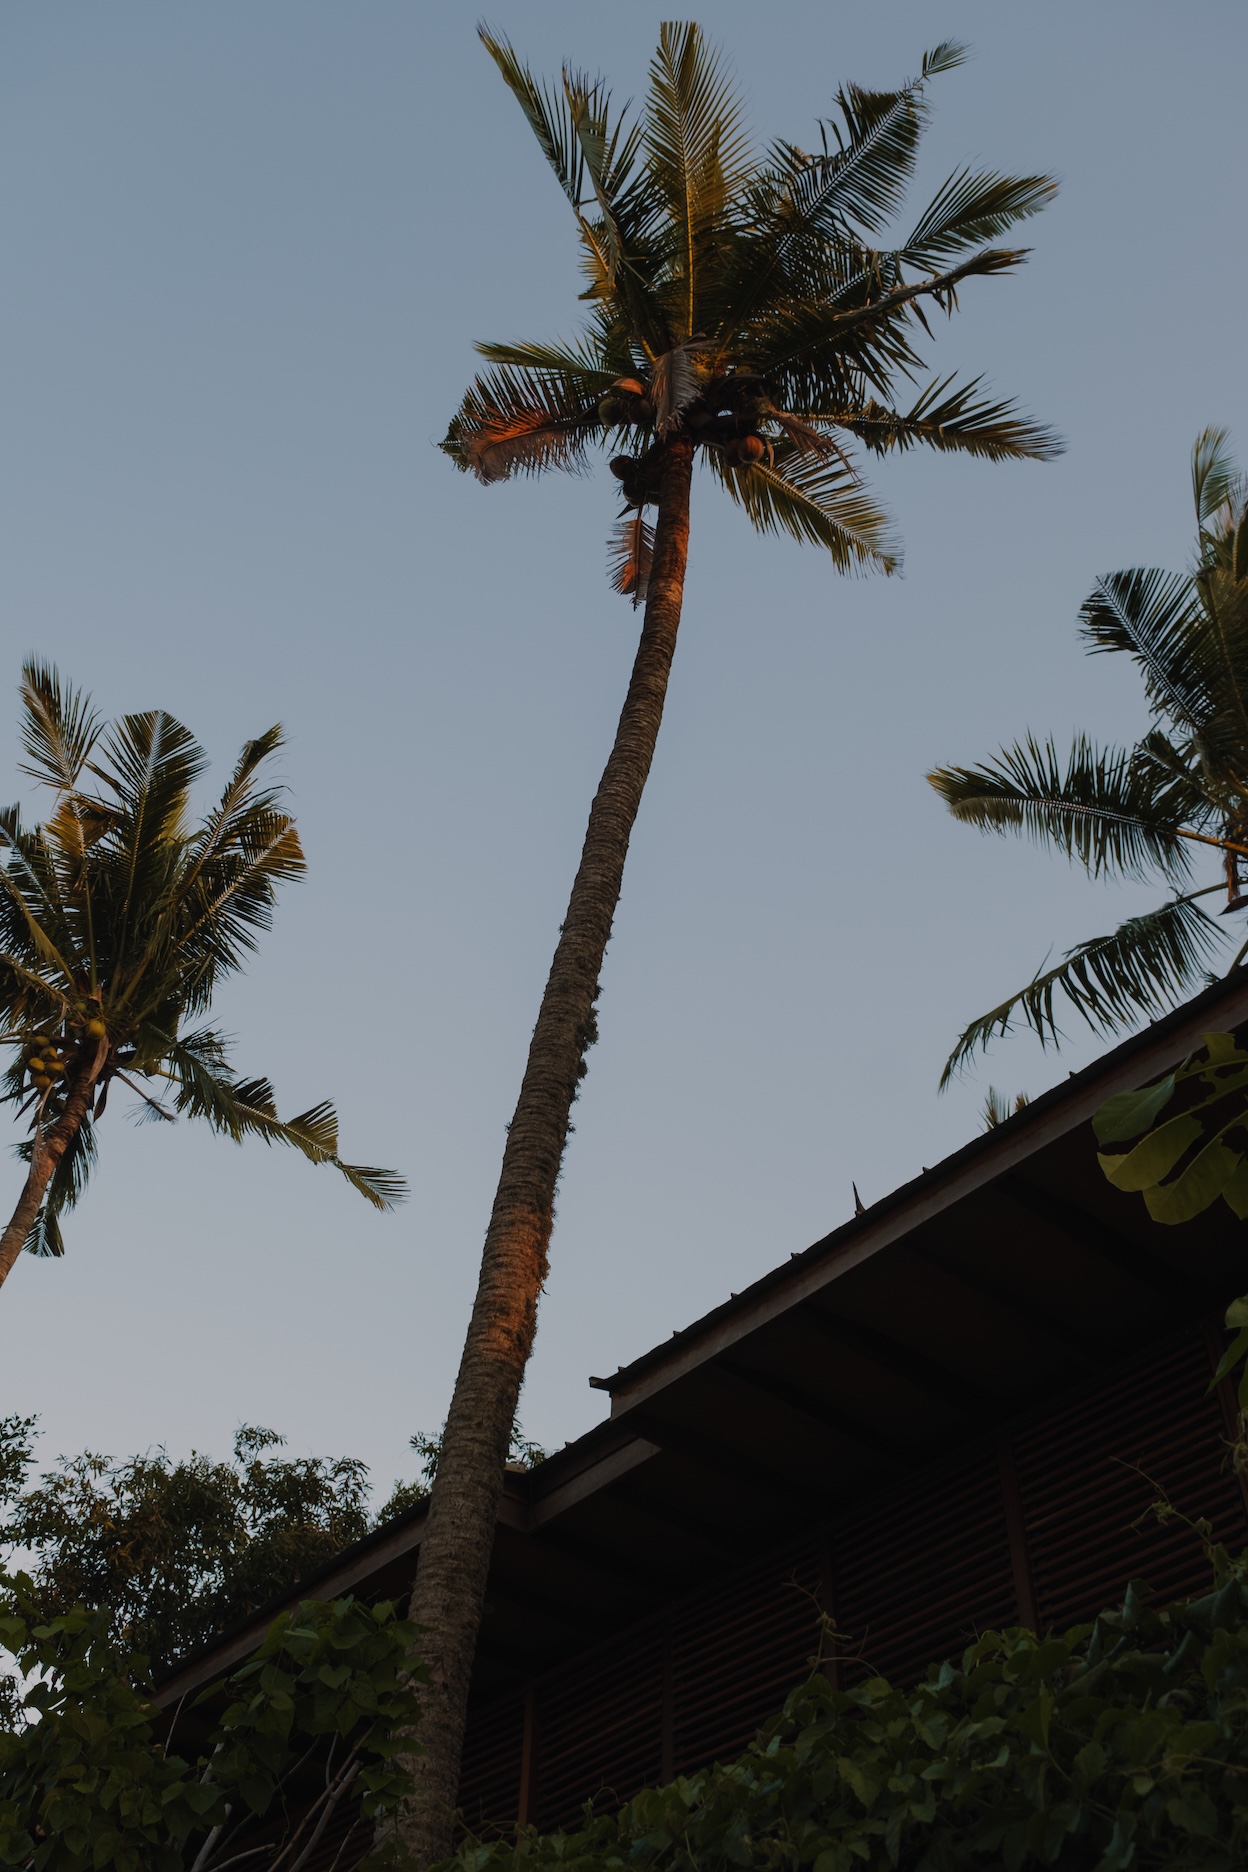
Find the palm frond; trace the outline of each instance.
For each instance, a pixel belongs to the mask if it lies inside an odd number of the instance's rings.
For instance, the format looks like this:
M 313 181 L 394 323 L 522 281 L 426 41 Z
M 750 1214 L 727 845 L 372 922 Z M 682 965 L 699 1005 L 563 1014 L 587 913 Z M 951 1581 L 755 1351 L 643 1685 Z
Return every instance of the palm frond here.
M 478 342 L 475 350 L 490 363 L 548 375 L 567 382 L 580 381 L 586 400 L 600 398 L 620 375 L 634 368 L 635 361 L 629 352 L 610 360 L 593 343 L 547 344 L 532 342 Z
M 899 561 L 892 538 L 891 523 L 859 481 L 841 462 L 800 452 L 787 440 L 776 445 L 774 466 L 729 467 L 712 455 L 711 468 L 759 532 L 787 533 L 800 542 L 817 544 L 828 550 L 840 571 L 859 570 L 869 566 L 889 573 L 897 569 Z
M 1191 730 L 1200 730 L 1216 712 L 1214 699 L 1192 652 L 1201 623 L 1190 578 L 1154 569 L 1136 568 L 1102 577 L 1080 610 L 1081 634 L 1096 652 L 1127 652 L 1139 662 L 1153 707 Z
M 519 104 L 575 214 L 589 274 L 589 297 L 607 298 L 619 288 L 644 327 L 653 324 L 632 274 L 635 260 L 629 235 L 646 214 L 631 183 L 640 137 L 640 126 L 626 132 L 621 122 L 611 123 L 609 94 L 602 84 L 565 69 L 558 92 L 537 82 L 506 40 L 479 28 L 482 41 Z M 594 219 L 585 212 L 591 198 L 598 212 Z
M 829 414 L 845 405 L 847 364 L 882 393 L 898 371 L 910 375 L 920 360 L 907 338 L 906 323 L 919 299 L 930 298 L 949 309 L 956 304 L 956 288 L 965 278 L 1011 271 L 1026 258 L 1025 250 L 986 249 L 938 275 L 877 290 L 870 280 L 855 305 L 834 294 L 778 301 L 755 321 L 749 336 L 749 353 L 787 406 Z
M 944 1088 L 977 1052 L 985 1050 L 994 1036 L 1008 1034 L 1019 1023 L 1032 1030 L 1045 1046 L 1059 1042 L 1060 1034 L 1054 1010 L 1054 998 L 1060 994 L 1094 1031 L 1115 1032 L 1141 1016 L 1152 1018 L 1199 985 L 1206 975 L 1209 958 L 1219 948 L 1223 933 L 1193 900 L 1204 892 L 1176 898 L 1152 912 L 1128 919 L 1111 933 L 1070 950 L 1058 966 L 1038 973 L 1024 988 L 970 1024 L 961 1035 L 943 1070 L 941 1084 Z
M 1051 178 L 1039 175 L 1012 177 L 966 169 L 951 175 L 936 194 L 897 253 L 903 261 L 928 271 L 967 248 L 998 240 L 1015 223 L 1041 212 L 1056 197 L 1057 183 Z
M 240 1143 L 246 1136 L 257 1136 L 267 1143 L 289 1144 L 314 1163 L 330 1164 L 376 1208 L 387 1210 L 406 1198 L 406 1183 L 395 1171 L 346 1163 L 339 1157 L 336 1109 L 327 1100 L 286 1122 L 279 1118 L 271 1082 L 263 1078 L 236 1080 L 225 1063 L 223 1037 L 211 1029 L 170 1046 L 164 1075 L 176 1082 L 175 1106 L 179 1113 L 205 1119 L 214 1129 Z
M 646 520 L 641 509 L 635 509 L 621 519 L 613 530 L 608 545 L 610 583 L 616 592 L 632 598 L 634 609 L 646 599 L 652 561 L 654 534 L 652 525 Z
M 801 418 L 789 412 L 772 408 L 768 413 L 768 419 L 779 427 L 797 452 L 818 455 L 835 455 L 851 472 L 855 472 L 848 458 L 833 437 Z
M 851 233 L 860 228 L 875 234 L 900 210 L 913 170 L 925 115 L 922 77 L 894 91 L 877 91 L 850 84 L 835 95 L 841 118 L 823 124 L 824 144 L 818 156 L 807 156 L 793 145 L 777 144 L 773 150 L 773 165 L 793 206 L 784 238 L 790 243 L 808 236 Z
M 634 181 L 634 169 L 642 135 L 640 124 L 625 132 L 622 120 L 611 124 L 609 97 L 602 85 L 565 69 L 562 88 L 597 210 L 597 219 L 591 222 L 581 215 L 581 236 L 590 278 L 589 296 L 605 300 L 618 293 L 632 313 L 641 332 L 657 338 L 659 328 L 641 283 L 639 261 L 644 266 L 644 241 L 637 238 L 649 216 L 645 178 L 639 188 Z
M 1052 430 L 1020 415 L 1015 404 L 979 396 L 981 377 L 952 390 L 953 377 L 927 385 L 909 411 L 901 414 L 871 400 L 843 425 L 877 453 L 902 452 L 917 446 L 964 453 L 992 460 L 1013 459 L 1051 460 L 1061 453 L 1064 445 Z
M 587 393 L 583 381 L 503 367 L 478 377 L 468 390 L 441 446 L 461 468 L 487 483 L 555 468 L 576 471 L 584 465 L 588 440 L 600 427 L 596 404 Z
M 257 945 L 258 934 L 270 929 L 278 884 L 302 877 L 307 867 L 299 835 L 291 816 L 264 808 L 250 814 L 233 850 L 219 852 L 202 864 L 192 888 L 178 901 L 185 921 L 168 951 L 171 965 L 180 967 L 198 958 L 203 965 L 195 1000 L 204 1005 L 217 980 L 240 966 Z
M 279 812 L 280 788 L 267 787 L 257 792 L 258 775 L 264 763 L 284 745 L 284 732 L 277 723 L 266 732 L 245 744 L 216 807 L 207 816 L 200 831 L 188 841 L 186 856 L 174 894 L 177 899 L 184 899 L 213 859 L 228 853 L 252 854 L 269 840 L 275 818 L 290 823 Z
M 1243 503 L 1244 495 L 1244 479 L 1230 450 L 1228 430 L 1210 426 L 1202 432 L 1193 447 L 1191 470 L 1193 496 L 1199 529 L 1205 529 L 1225 508 Z
M 519 59 L 508 41 L 479 27 L 480 39 L 521 108 L 565 195 L 579 216 L 584 197 L 584 156 L 566 93 L 557 93 L 539 84 Z
M 23 1244 L 24 1251 L 41 1258 L 61 1258 L 65 1251 L 59 1221 L 61 1215 L 75 1206 L 84 1192 L 98 1155 L 98 1141 L 91 1117 L 88 1113 L 72 1137 L 53 1171 L 42 1206 Z M 25 1139 L 18 1149 L 18 1155 L 28 1163 L 32 1153 L 32 1142 Z
M 1158 728 L 1150 731 L 1135 745 L 1132 758 L 1141 769 L 1155 769 L 1157 789 L 1164 789 L 1166 816 L 1197 831 L 1204 831 L 1224 818 L 1221 804 L 1209 787 L 1207 773 L 1193 742 L 1189 741 L 1180 746 Z
M 54 665 L 33 658 L 23 665 L 20 691 L 23 713 L 20 744 L 26 757 L 19 770 L 62 793 L 73 791 L 98 738 L 101 722 L 84 692 L 63 684 Z
M 651 187 L 666 210 L 671 250 L 666 257 L 672 289 L 668 299 L 673 317 L 672 338 L 678 343 L 692 338 L 696 332 L 700 247 L 723 219 L 726 204 L 741 191 L 752 167 L 741 105 L 720 59 L 695 23 L 662 23 L 659 45 L 651 64 L 643 137 L 646 172 Z
M 679 346 L 661 354 L 654 362 L 649 389 L 654 408 L 656 432 L 662 438 L 678 425 L 681 414 L 695 401 L 703 385 L 693 362 L 698 347 L 697 342 Z
M 1079 862 L 1094 876 L 1113 873 L 1136 879 L 1160 873 L 1176 882 L 1189 875 L 1190 865 L 1169 782 L 1153 764 L 1138 761 L 1132 750 L 1103 750 L 1079 735 L 1063 769 L 1052 740 L 1041 743 L 1031 737 L 1001 751 L 995 761 L 973 768 L 938 768 L 926 776 L 956 819 L 989 832 L 1023 831 Z

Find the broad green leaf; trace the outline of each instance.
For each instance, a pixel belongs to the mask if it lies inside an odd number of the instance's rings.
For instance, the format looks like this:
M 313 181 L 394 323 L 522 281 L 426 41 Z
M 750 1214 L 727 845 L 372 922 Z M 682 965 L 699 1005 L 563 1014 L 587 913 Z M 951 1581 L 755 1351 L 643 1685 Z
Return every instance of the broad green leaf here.
M 1202 1040 L 1208 1053 L 1210 1064 L 1214 1066 L 1221 1066 L 1231 1064 L 1248 1064 L 1248 1052 L 1241 1050 L 1233 1034 L 1222 1032 L 1202 1034 Z
M 1099 1143 L 1108 1143 L 1126 1141 L 1150 1129 L 1174 1092 L 1175 1076 L 1172 1072 L 1158 1084 L 1112 1096 L 1099 1107 L 1092 1119 L 1093 1128 Z
M 1144 1190 L 1145 1201 L 1153 1220 L 1167 1224 L 1178 1224 L 1191 1219 L 1210 1207 L 1243 1161 L 1240 1154 L 1229 1147 L 1218 1137 L 1201 1150 L 1174 1183 L 1150 1186 Z
M 1162 1180 L 1193 1142 L 1202 1135 L 1201 1122 L 1191 1115 L 1181 1115 L 1168 1121 L 1149 1133 L 1130 1152 L 1120 1155 L 1098 1153 L 1098 1160 L 1107 1178 L 1115 1187 L 1128 1192 L 1143 1191 Z
M 1222 1355 L 1209 1388 L 1212 1389 L 1233 1370 L 1236 1365 L 1248 1354 L 1248 1328 L 1240 1330 Z M 1242 1306 L 1243 1302 L 1236 1302 L 1235 1306 Z
M 1235 1214 L 1242 1220 L 1248 1220 L 1248 1161 L 1244 1161 L 1223 1187 L 1222 1195 Z M 1244 1323 L 1248 1323 L 1247 1316 Z

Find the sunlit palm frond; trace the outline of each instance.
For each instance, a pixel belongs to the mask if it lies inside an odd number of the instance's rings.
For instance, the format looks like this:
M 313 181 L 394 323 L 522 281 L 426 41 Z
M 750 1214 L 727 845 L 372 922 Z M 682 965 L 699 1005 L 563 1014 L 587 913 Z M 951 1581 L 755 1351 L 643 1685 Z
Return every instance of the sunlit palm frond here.
M 62 683 L 56 668 L 36 658 L 23 665 L 20 690 L 22 706 L 21 745 L 25 758 L 19 770 L 62 793 L 74 790 L 100 732 L 100 719 L 83 692 Z
M 972 768 L 939 768 L 926 777 L 957 819 L 991 832 L 1022 830 L 1082 864 L 1094 876 L 1113 873 L 1134 879 L 1161 873 L 1176 882 L 1189 876 L 1190 861 L 1169 783 L 1154 765 L 1138 762 L 1132 750 L 1102 750 L 1082 736 L 1076 738 L 1064 769 L 1052 741 L 1041 743 L 1032 738 L 1002 750 L 994 761 Z
M 969 247 L 996 241 L 1013 225 L 1040 212 L 1054 200 L 1058 186 L 1052 178 L 1039 175 L 1013 177 L 965 169 L 949 176 L 898 251 L 898 257 L 908 264 L 930 271 Z
M 797 451 L 787 440 L 776 445 L 774 467 L 761 463 L 746 467 L 730 467 L 712 457 L 713 471 L 759 532 L 784 532 L 800 542 L 820 545 L 830 552 L 838 569 L 895 571 L 899 562 L 888 518 L 852 472 L 840 461 Z
M 1072 948 L 1057 967 L 1040 972 L 1021 990 L 966 1027 L 946 1064 L 940 1081 L 943 1088 L 995 1036 L 1008 1034 L 1019 1023 L 1032 1030 L 1044 1045 L 1056 1044 L 1061 1036 L 1053 1005 L 1058 994 L 1096 1031 L 1117 1031 L 1141 1016 L 1152 1018 L 1203 982 L 1210 958 L 1224 940 L 1223 932 L 1193 899 L 1204 892 L 1174 899 L 1154 911 L 1128 919 L 1112 933 Z
M 524 372 L 504 366 L 478 377 L 468 390 L 441 446 L 457 465 L 487 483 L 555 468 L 576 471 L 584 465 L 588 441 L 600 427 L 596 405 L 582 379 Z
M 1063 444 L 1052 430 L 1019 414 L 1016 404 L 979 395 L 982 378 L 951 390 L 952 377 L 927 385 L 908 412 L 897 412 L 871 400 L 859 414 L 846 418 L 843 425 L 876 453 L 903 452 L 919 445 L 940 451 L 964 453 L 992 460 L 1019 459 L 1051 460 L 1062 451 Z
M 665 23 L 661 26 L 659 46 L 651 63 L 642 144 L 648 181 L 657 201 L 665 209 L 667 290 L 663 295 L 670 322 L 669 346 L 689 340 L 698 329 L 698 296 L 704 244 L 720 228 L 728 206 L 744 187 L 752 166 L 741 106 L 722 61 L 695 23 Z
M 654 535 L 653 528 L 640 509 L 635 509 L 621 519 L 613 530 L 609 542 L 609 577 L 614 591 L 632 598 L 634 609 L 643 602 L 647 592 L 652 560 Z

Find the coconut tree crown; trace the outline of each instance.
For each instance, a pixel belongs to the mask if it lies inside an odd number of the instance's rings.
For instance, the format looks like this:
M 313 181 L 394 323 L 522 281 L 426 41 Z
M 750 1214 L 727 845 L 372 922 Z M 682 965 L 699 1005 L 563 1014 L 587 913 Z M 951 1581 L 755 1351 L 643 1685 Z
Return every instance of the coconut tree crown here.
M 473 381 L 442 445 L 457 463 L 486 483 L 550 468 L 581 468 L 594 445 L 610 450 L 625 509 L 612 542 L 612 582 L 636 602 L 644 595 L 652 540 L 643 510 L 657 500 L 664 443 L 684 433 L 755 527 L 825 546 L 840 568 L 896 566 L 890 526 L 854 466 L 857 444 L 878 454 L 920 445 L 993 457 L 1049 457 L 1059 448 L 1054 435 L 983 392 L 981 382 L 928 381 L 903 410 L 894 405 L 898 383 L 916 383 L 928 301 L 951 313 L 962 279 L 1014 269 L 1025 251 L 986 245 L 1052 200 L 1052 179 L 963 170 L 951 175 L 898 244 L 883 238 L 903 206 L 926 119 L 928 82 L 963 62 L 963 48 L 949 41 L 925 55 L 919 77 L 890 92 L 844 86 L 812 152 L 778 140 L 761 156 L 752 149 L 730 80 L 696 24 L 663 24 L 643 110 L 634 123 L 613 110 L 605 85 L 565 68 L 558 89 L 539 85 L 506 42 L 483 32 L 482 39 L 518 102 L 571 205 L 577 224 L 589 317 L 578 340 L 566 345 L 489 343 L 477 347 L 493 367 Z
M 1210 978 L 1210 962 L 1234 942 L 1233 969 L 1248 957 L 1242 923 L 1214 921 L 1202 901 L 1224 895 L 1223 916 L 1248 909 L 1243 866 L 1248 857 L 1248 489 L 1221 429 L 1208 429 L 1196 440 L 1191 461 L 1197 544 L 1188 573 L 1136 568 L 1104 576 L 1081 608 L 1081 633 L 1093 653 L 1126 653 L 1142 675 L 1154 725 L 1132 748 L 1102 748 L 1080 735 L 1064 763 L 1053 743 L 1028 737 L 979 767 L 939 768 L 927 777 L 958 819 L 988 831 L 1025 833 L 1083 865 L 1092 876 L 1161 880 L 1173 890 L 1165 903 L 1078 947 L 965 1029 L 945 1069 L 945 1081 L 990 1040 L 1021 1021 L 1048 1044 L 1060 1038 L 1054 1003 L 1060 997 L 1099 1031 L 1118 1030 L 1141 1014 L 1155 1014 Z M 1193 872 L 1202 853 L 1217 862 L 1218 881 L 1198 883 Z
M 237 1141 L 248 1135 L 293 1146 L 314 1162 L 331 1163 L 375 1206 L 388 1209 L 404 1188 L 391 1172 L 340 1161 L 334 1107 L 326 1101 L 288 1121 L 279 1120 L 269 1080 L 240 1078 L 230 1066 L 228 1041 L 220 1029 L 190 1024 L 209 1009 L 217 985 L 246 961 L 270 923 L 278 886 L 303 874 L 305 863 L 295 823 L 260 772 L 283 740 L 276 726 L 245 746 L 218 802 L 198 825 L 190 818 L 190 793 L 207 759 L 187 728 L 163 710 L 127 715 L 106 728 L 82 694 L 63 685 L 52 667 L 33 661 L 22 671 L 22 771 L 52 793 L 52 811 L 43 822 L 25 826 L 16 805 L 0 813 L 0 1043 L 12 1049 L 0 1096 L 30 1118 L 32 1137 L 17 1148 L 31 1163 L 38 1138 L 55 1132 L 85 1074 L 91 1096 L 58 1161 L 25 1246 L 37 1255 L 63 1253 L 58 1216 L 79 1199 L 95 1158 L 98 1123 L 115 1080 L 138 1096 L 142 1113 L 153 1118 L 199 1117 Z

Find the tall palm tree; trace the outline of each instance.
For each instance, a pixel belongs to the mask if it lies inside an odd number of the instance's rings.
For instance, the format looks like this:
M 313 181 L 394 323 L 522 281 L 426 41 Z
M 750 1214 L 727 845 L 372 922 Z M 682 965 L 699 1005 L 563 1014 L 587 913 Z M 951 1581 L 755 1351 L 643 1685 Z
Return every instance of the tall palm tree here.
M 1224 430 L 1208 429 L 1197 439 L 1191 460 L 1197 536 L 1193 566 L 1186 574 L 1136 568 L 1103 577 L 1083 606 L 1081 632 L 1093 652 L 1127 653 L 1143 676 L 1153 726 L 1132 748 L 1101 748 L 1081 734 L 1063 763 L 1053 743 L 1028 737 L 979 767 L 937 769 L 927 777 L 958 819 L 996 833 L 1020 831 L 1081 863 L 1092 877 L 1154 878 L 1172 892 L 1155 910 L 1129 918 L 1108 934 L 1082 943 L 964 1030 L 945 1068 L 943 1083 L 992 1038 L 1021 1022 L 1047 1044 L 1060 1038 L 1054 1003 L 1059 995 L 1093 1028 L 1109 1032 L 1170 1005 L 1208 978 L 1212 959 L 1233 946 L 1232 970 L 1248 957 L 1242 922 L 1219 923 L 1203 907 L 1205 900 L 1223 895 L 1222 916 L 1248 909 L 1241 861 L 1248 857 L 1248 485 L 1235 466 Z M 1195 871 L 1195 860 L 1216 854 L 1216 878 Z
M 1052 455 L 1054 438 L 972 383 L 931 382 L 894 408 L 897 382 L 915 378 L 930 305 L 951 313 L 964 278 L 1009 272 L 1024 256 L 986 244 L 1052 198 L 1051 180 L 959 171 L 897 241 L 885 234 L 902 207 L 925 119 L 927 82 L 961 62 L 961 48 L 946 43 L 924 58 L 919 77 L 890 92 L 845 87 L 812 152 L 781 141 L 756 154 L 727 74 L 695 24 L 663 25 L 642 113 L 633 123 L 613 111 L 605 85 L 565 69 L 558 87 L 539 85 L 505 41 L 481 35 L 573 209 L 585 285 L 582 333 L 570 344 L 494 343 L 478 347 L 492 367 L 471 384 L 443 445 L 456 464 L 485 482 L 583 464 L 595 447 L 609 452 L 624 508 L 610 549 L 614 587 L 645 608 L 639 644 L 614 744 L 591 809 L 584 847 L 535 1028 L 486 1237 L 478 1291 L 444 1435 L 412 1605 L 430 1662 L 417 1804 L 404 1829 L 421 1860 L 436 1858 L 448 1842 L 467 1689 L 513 1414 L 533 1337 L 571 1108 L 595 1032 L 595 1002 L 631 832 L 653 755 L 681 611 L 695 456 L 754 526 L 823 546 L 839 570 L 896 565 L 889 527 L 854 465 L 856 443 L 880 454 L 922 445 L 997 459 Z
M 230 1066 L 226 1037 L 215 1027 L 186 1025 L 209 1009 L 218 982 L 241 967 L 270 922 L 277 886 L 306 868 L 294 820 L 280 808 L 278 791 L 260 783 L 260 768 L 283 743 L 278 727 L 247 743 L 218 803 L 198 826 L 189 819 L 189 794 L 207 762 L 184 725 L 160 710 L 125 716 L 106 729 L 83 694 L 62 685 L 54 668 L 31 661 L 21 677 L 23 772 L 53 793 L 50 817 L 27 828 L 15 806 L 0 814 L 0 1041 L 14 1050 L 0 1097 L 30 1119 L 30 1135 L 19 1148 L 29 1167 L 21 1195 L 0 1240 L 0 1283 L 24 1248 L 37 1255 L 61 1255 L 60 1216 L 82 1196 L 97 1151 L 97 1128 L 115 1081 L 136 1095 L 143 1113 L 154 1118 L 198 1117 L 237 1141 L 248 1135 L 293 1146 L 314 1162 L 333 1164 L 375 1207 L 387 1209 L 403 1194 L 394 1173 L 340 1161 L 334 1107 L 325 1102 L 288 1121 L 279 1120 L 268 1080 L 239 1078 Z

